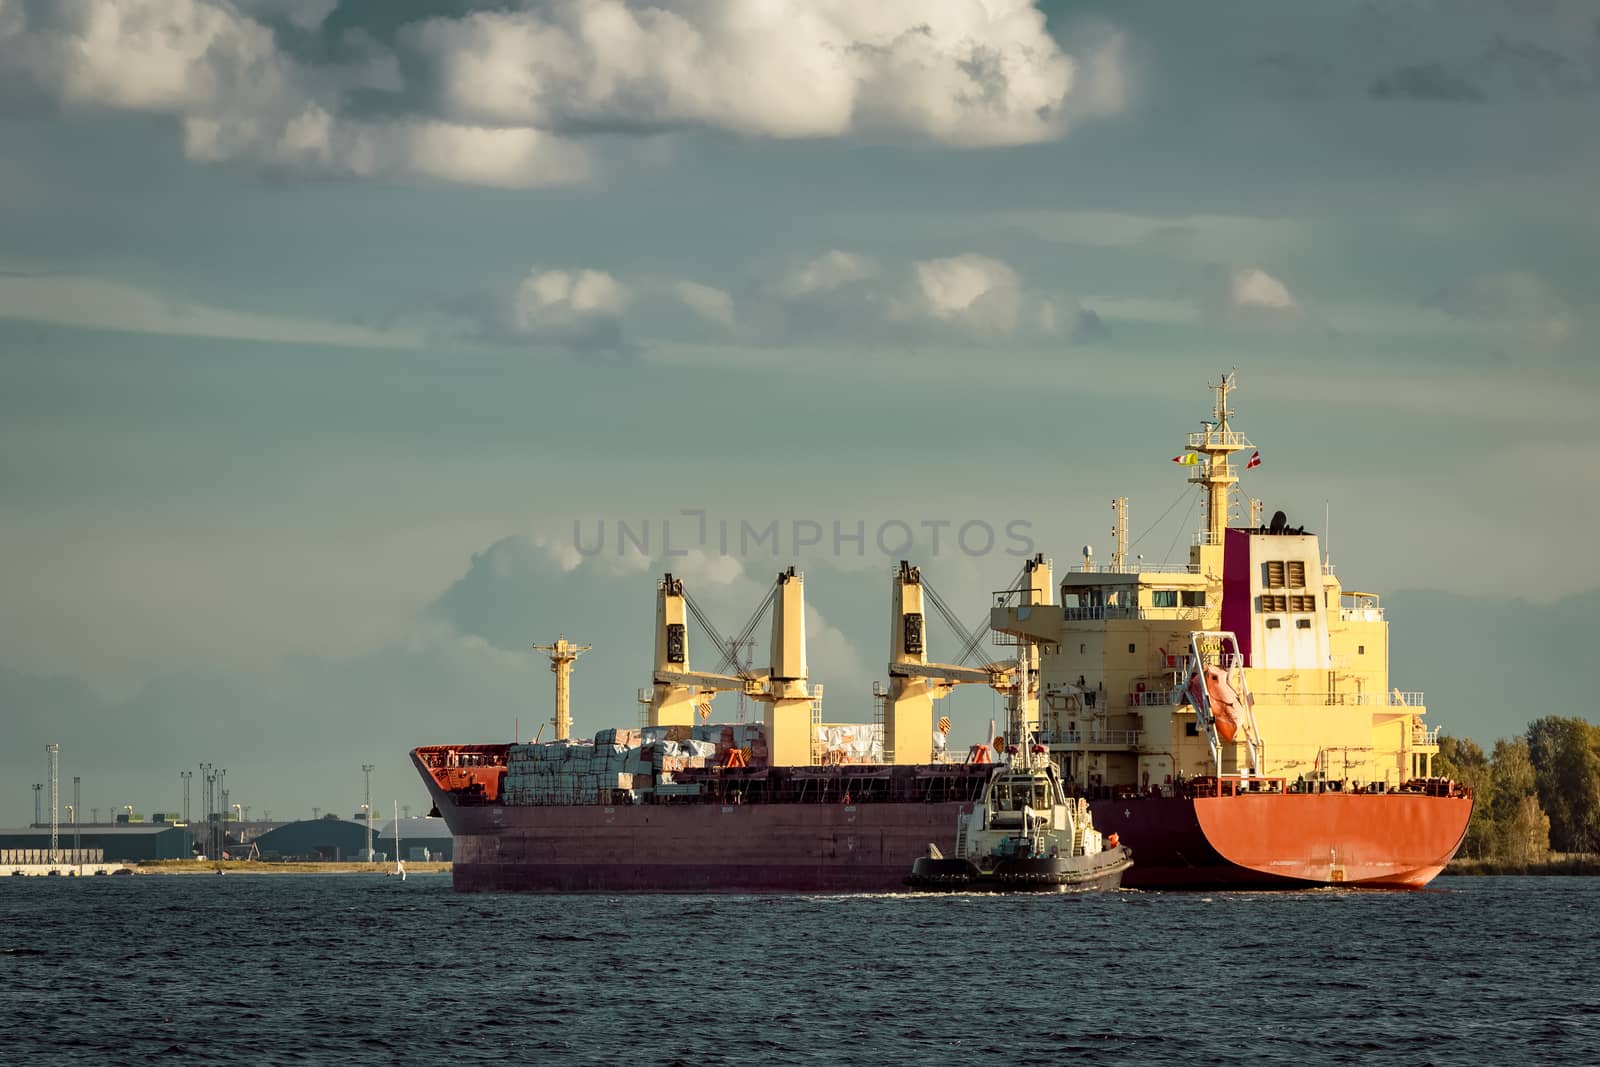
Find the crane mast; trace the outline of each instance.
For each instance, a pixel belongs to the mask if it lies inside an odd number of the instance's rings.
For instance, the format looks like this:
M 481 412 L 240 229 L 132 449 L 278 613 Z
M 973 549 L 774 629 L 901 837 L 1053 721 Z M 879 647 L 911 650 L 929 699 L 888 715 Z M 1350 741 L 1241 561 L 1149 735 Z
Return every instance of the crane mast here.
M 593 648 L 589 645 L 579 645 L 568 641 L 562 633 L 554 644 L 535 644 L 531 646 L 532 650 L 546 653 L 550 657 L 551 671 L 556 675 L 555 708 L 552 722 L 555 740 L 569 740 L 571 731 L 570 682 L 573 663 L 582 655 Z

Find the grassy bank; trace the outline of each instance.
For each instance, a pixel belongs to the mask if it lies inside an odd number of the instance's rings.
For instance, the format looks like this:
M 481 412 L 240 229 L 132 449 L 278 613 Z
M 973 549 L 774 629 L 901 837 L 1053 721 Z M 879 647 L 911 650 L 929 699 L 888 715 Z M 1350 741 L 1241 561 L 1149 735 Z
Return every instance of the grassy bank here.
M 1530 864 L 1517 864 L 1503 863 L 1491 860 L 1458 858 L 1448 865 L 1444 873 L 1450 875 L 1600 875 L 1600 855 L 1583 853 L 1558 853 L 1550 856 L 1547 860 Z
M 306 875 L 313 874 L 351 874 L 386 875 L 394 869 L 392 863 L 324 862 L 272 862 L 241 860 L 213 861 L 206 862 L 176 860 L 142 861 L 135 866 L 138 874 L 200 875 L 222 873 Z M 408 874 L 449 872 L 451 865 L 447 862 L 408 862 L 405 869 Z

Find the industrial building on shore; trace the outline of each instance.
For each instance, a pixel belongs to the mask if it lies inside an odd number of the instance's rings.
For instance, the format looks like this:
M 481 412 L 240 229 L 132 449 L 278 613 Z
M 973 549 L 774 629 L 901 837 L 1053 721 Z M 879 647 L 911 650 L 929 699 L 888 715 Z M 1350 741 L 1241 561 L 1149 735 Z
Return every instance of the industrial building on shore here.
M 189 826 L 169 823 L 136 823 L 83 825 L 59 828 L 56 837 L 56 862 L 135 862 L 143 860 L 190 859 L 194 855 L 193 838 Z M 0 830 L 0 864 L 50 863 L 51 831 L 47 825 Z M 90 854 L 100 852 L 101 860 L 67 859 L 79 853 Z M 26 853 L 39 858 L 25 859 L 12 853 Z

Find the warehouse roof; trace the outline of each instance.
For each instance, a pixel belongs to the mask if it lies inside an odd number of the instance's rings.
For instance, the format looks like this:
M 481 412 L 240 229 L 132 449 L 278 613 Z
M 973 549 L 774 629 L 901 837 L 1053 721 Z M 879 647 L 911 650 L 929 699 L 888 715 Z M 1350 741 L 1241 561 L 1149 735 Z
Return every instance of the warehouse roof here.
M 164 823 L 107 825 L 103 824 L 80 824 L 75 828 L 70 822 L 58 825 L 57 838 L 70 838 L 75 831 L 81 835 L 132 835 L 153 834 L 176 830 L 183 831 L 192 831 L 193 827 L 183 824 Z M 49 826 L 31 826 L 18 828 L 0 828 L 0 836 L 14 836 L 39 835 L 48 838 L 50 831 Z

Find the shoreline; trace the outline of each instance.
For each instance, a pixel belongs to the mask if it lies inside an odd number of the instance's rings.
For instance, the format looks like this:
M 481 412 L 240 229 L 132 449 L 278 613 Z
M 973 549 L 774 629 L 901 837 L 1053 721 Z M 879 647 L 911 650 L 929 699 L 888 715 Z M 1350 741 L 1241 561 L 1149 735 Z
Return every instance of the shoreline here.
M 1505 875 L 1534 876 L 1589 876 L 1600 875 L 1600 854 L 1571 853 L 1554 855 L 1545 860 L 1527 864 L 1507 863 L 1484 859 L 1455 859 L 1441 872 L 1445 875 L 1470 876 Z
M 145 861 L 129 864 L 136 875 L 214 875 L 218 873 L 260 875 L 370 875 L 393 876 L 392 863 L 335 862 L 279 862 L 250 860 L 200 861 L 167 860 L 163 861 Z M 419 861 L 406 864 L 405 874 L 449 874 L 451 867 L 448 861 Z

